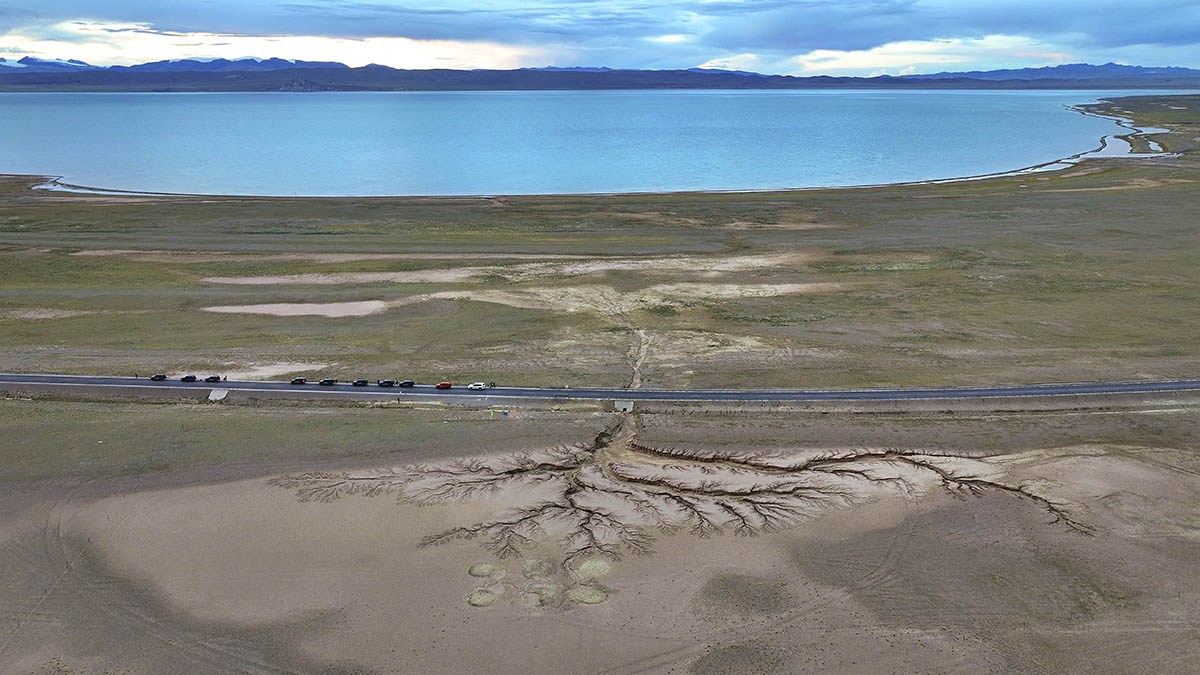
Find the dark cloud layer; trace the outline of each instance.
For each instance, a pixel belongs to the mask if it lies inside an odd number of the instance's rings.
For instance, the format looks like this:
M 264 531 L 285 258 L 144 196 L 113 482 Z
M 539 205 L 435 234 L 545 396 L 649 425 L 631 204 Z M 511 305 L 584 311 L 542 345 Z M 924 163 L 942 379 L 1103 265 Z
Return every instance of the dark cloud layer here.
M 1019 35 L 1080 50 L 1096 51 L 1133 45 L 1175 47 L 1200 44 L 1200 3 L 1195 0 L 1087 0 L 733 0 L 642 2 L 637 0 L 514 2 L 503 0 L 443 0 L 436 2 L 369 0 L 199 0 L 178 3 L 158 0 L 6 0 L 0 11 L 0 30 L 26 31 L 67 19 L 145 23 L 162 32 L 202 32 L 253 35 L 323 35 L 335 37 L 406 37 L 420 39 L 480 40 L 525 46 L 564 49 L 617 65 L 652 66 L 745 52 L 782 57 L 818 50 L 863 50 L 894 41 L 981 37 L 994 34 Z M 688 38 L 665 43 L 649 39 L 664 35 L 682 35 Z

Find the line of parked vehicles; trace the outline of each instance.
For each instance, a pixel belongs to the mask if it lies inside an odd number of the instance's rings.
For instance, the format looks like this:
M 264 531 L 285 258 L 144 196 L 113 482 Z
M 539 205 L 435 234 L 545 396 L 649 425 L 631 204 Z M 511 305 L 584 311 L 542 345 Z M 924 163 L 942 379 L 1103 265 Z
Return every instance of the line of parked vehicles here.
M 211 375 L 203 378 L 203 382 L 210 383 L 220 382 L 223 380 L 222 376 L 216 375 Z M 190 374 L 180 377 L 180 382 L 197 382 L 198 380 L 197 376 L 193 374 Z M 163 373 L 156 373 L 150 377 L 150 380 L 155 381 L 164 381 L 169 378 Z
M 412 388 L 417 384 L 411 379 L 397 381 L 390 379 L 376 380 L 376 386 L 388 388 L 393 387 Z M 496 386 L 495 382 L 488 383 L 482 382 L 474 382 L 466 386 L 467 390 L 483 390 L 492 388 Z M 323 378 L 316 383 L 320 386 L 332 386 L 337 384 L 338 380 L 334 378 Z M 370 385 L 370 381 L 366 378 L 358 378 L 349 383 L 353 386 L 365 387 Z M 217 375 L 211 375 L 203 378 L 203 382 L 210 383 L 215 383 L 223 381 L 224 377 Z M 305 385 L 309 383 L 308 379 L 304 377 L 297 377 L 290 380 L 290 385 Z M 196 375 L 189 374 L 180 377 L 180 381 L 186 383 L 199 381 Z M 453 384 L 447 380 L 434 385 L 436 389 L 451 389 Z M 149 378 L 153 381 L 164 381 L 168 379 L 164 373 L 156 373 Z

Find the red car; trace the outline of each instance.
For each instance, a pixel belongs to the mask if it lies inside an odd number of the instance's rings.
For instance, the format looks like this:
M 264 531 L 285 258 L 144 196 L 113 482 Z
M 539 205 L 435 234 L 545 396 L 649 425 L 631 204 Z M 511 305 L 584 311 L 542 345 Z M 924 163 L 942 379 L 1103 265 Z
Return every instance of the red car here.
M 434 388 L 441 389 L 450 389 L 452 385 L 450 382 L 439 382 Z

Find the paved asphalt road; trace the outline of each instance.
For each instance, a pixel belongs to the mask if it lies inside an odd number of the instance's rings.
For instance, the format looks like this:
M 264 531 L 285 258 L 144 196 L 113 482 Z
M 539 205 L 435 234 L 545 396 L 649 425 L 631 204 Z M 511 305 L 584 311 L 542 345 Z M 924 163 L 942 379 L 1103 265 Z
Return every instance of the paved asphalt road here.
M 280 392 L 302 390 L 326 394 L 332 399 L 341 395 L 384 394 L 400 397 L 416 395 L 510 397 L 514 398 L 718 401 L 791 401 L 802 400 L 823 401 L 946 399 L 972 399 L 997 397 L 1052 396 L 1097 394 L 1129 394 L 1182 391 L 1200 391 L 1200 379 L 1160 380 L 1022 385 L 983 387 L 809 390 L 680 390 L 498 387 L 482 391 L 468 391 L 463 384 L 448 390 L 437 390 L 431 385 L 419 385 L 413 388 L 380 388 L 373 383 L 366 387 L 355 387 L 344 381 L 332 386 L 321 386 L 313 382 L 302 386 L 276 381 L 227 381 L 215 384 L 201 382 L 183 383 L 175 379 L 156 383 L 147 378 L 33 374 L 0 374 L 0 390 L 7 389 L 6 385 L 30 384 L 60 386 L 66 390 L 82 387 L 137 387 L 149 390 L 156 388 L 185 388 Z

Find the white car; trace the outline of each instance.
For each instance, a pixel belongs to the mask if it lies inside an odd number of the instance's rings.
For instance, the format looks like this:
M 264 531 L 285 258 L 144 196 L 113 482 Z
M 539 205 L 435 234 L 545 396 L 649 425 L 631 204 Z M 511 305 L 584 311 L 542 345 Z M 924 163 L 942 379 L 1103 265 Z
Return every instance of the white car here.
M 468 385 L 467 388 L 469 390 L 484 390 L 488 388 L 486 383 L 482 382 L 475 382 Z

